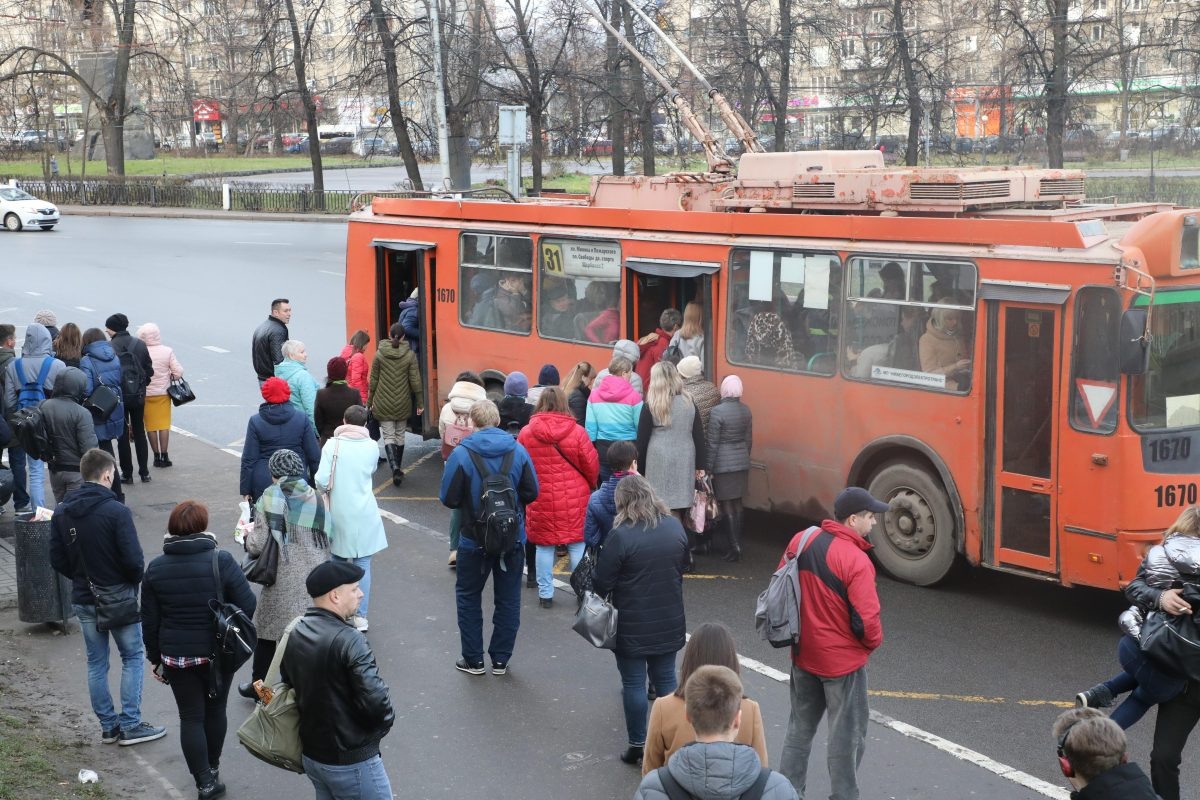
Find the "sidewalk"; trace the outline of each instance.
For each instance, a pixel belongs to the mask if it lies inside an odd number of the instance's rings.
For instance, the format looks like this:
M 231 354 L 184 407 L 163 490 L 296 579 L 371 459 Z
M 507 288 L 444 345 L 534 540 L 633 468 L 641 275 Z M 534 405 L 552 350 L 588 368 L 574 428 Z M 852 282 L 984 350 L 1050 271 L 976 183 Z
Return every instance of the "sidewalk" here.
M 336 224 L 345 224 L 349 214 L 334 214 L 314 213 L 310 214 L 231 211 L 226 211 L 219 209 L 200 209 L 161 207 L 125 206 L 59 205 L 63 220 L 68 220 L 72 216 L 117 217 L 130 217 L 240 221 L 310 222 Z

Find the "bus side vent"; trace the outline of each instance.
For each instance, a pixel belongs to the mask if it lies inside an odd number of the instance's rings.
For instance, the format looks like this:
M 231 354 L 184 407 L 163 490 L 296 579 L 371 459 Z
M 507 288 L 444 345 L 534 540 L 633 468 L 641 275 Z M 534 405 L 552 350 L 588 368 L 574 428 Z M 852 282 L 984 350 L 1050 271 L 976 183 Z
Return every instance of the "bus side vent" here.
M 1042 196 L 1063 195 L 1075 195 L 1084 196 L 1085 182 L 1084 178 L 1073 179 L 1051 178 L 1044 178 L 1040 180 L 1039 191 Z
M 835 197 L 835 183 L 795 183 L 793 186 L 793 199 L 797 200 L 810 199 L 831 199 Z
M 967 181 L 960 183 L 910 183 L 909 195 L 911 199 L 930 201 L 973 200 L 989 198 L 1007 198 L 1013 193 L 1010 180 L 993 180 L 989 181 Z

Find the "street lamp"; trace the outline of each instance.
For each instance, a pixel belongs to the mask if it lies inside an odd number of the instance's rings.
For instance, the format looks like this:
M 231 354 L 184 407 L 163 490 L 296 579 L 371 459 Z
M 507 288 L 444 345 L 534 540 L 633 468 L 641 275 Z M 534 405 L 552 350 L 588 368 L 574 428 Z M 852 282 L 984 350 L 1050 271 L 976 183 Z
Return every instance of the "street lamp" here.
M 987 166 L 988 142 L 988 128 L 987 126 L 989 118 L 987 113 L 981 114 L 981 120 L 983 127 L 983 135 L 981 140 L 982 144 L 982 165 Z
M 1156 200 L 1155 169 L 1155 135 L 1158 124 L 1157 118 L 1151 117 L 1147 122 L 1150 132 L 1151 141 L 1150 146 L 1149 192 L 1151 201 Z

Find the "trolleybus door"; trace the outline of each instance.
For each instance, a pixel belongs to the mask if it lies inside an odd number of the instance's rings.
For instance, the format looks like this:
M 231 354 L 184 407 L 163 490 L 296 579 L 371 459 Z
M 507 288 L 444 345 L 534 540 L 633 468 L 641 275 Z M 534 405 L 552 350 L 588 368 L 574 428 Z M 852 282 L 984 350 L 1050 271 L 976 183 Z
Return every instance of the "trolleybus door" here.
M 658 328 L 661 312 L 670 307 L 682 312 L 688 301 L 701 304 L 705 340 L 704 357 L 704 377 L 716 383 L 713 371 L 713 318 L 715 303 L 713 277 L 720 269 L 720 263 L 714 262 L 680 261 L 631 257 L 626 260 L 626 266 L 631 273 L 626 281 L 627 293 L 626 317 L 628 321 L 627 336 L 635 341 Z
M 1056 459 L 1059 415 L 1060 307 L 993 301 L 988 318 L 990 371 L 995 391 L 989 391 L 989 417 L 995 424 L 989 433 L 992 480 L 991 517 L 991 552 L 983 554 L 996 564 L 1057 574 L 1057 470 Z
M 373 243 L 376 250 L 376 330 L 374 336 L 377 343 L 387 340 L 390 326 L 399 320 L 401 306 L 416 289 L 421 333 L 418 357 L 424 393 L 422 401 L 424 413 L 420 420 L 410 420 L 415 426 L 415 432 L 421 433 L 424 438 L 436 438 L 438 431 L 436 422 L 438 418 L 436 357 L 437 347 L 435 316 L 437 304 L 433 295 L 437 291 L 435 279 L 436 250 L 433 243 L 425 242 L 375 239 Z

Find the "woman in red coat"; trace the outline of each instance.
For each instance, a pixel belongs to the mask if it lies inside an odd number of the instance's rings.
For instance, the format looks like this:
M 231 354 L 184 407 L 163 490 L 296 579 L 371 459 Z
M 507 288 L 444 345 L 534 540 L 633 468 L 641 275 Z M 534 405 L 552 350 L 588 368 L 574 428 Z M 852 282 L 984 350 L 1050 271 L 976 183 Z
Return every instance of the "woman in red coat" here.
M 521 430 L 518 439 L 532 459 L 541 489 L 538 499 L 526 507 L 526 531 L 528 540 L 536 546 L 536 573 L 540 606 L 546 608 L 552 607 L 554 590 L 552 573 L 556 546 L 565 544 L 570 558 L 570 566 L 573 571 L 584 554 L 584 525 L 588 500 L 598 478 L 599 466 L 597 453 L 587 434 L 570 412 L 565 394 L 557 387 L 547 387 L 541 394 L 529 423 Z

